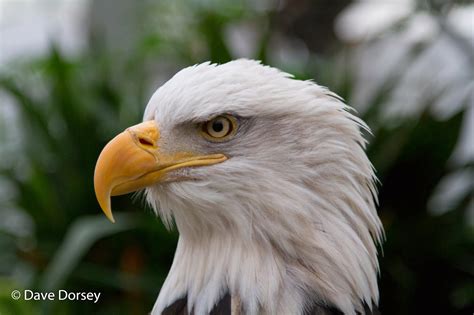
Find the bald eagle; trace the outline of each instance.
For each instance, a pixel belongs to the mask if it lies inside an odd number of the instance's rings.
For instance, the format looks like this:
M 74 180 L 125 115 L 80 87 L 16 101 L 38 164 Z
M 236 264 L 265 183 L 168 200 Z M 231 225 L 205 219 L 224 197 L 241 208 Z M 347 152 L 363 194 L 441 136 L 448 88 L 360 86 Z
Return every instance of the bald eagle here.
M 182 69 L 153 94 L 145 110 L 144 122 L 126 129 L 107 144 L 98 158 L 94 178 L 95 191 L 99 204 L 108 218 L 113 221 L 110 197 L 143 189 L 147 201 L 170 229 L 174 223 L 180 235 L 172 266 L 153 308 L 152 314 L 368 314 L 375 312 L 379 297 L 377 281 L 378 270 L 377 247 L 383 237 L 383 228 L 376 211 L 377 197 L 374 170 L 364 151 L 366 144 L 362 132 L 369 129 L 337 95 L 311 81 L 295 80 L 291 75 L 253 60 L 236 60 L 220 65 L 205 63 Z

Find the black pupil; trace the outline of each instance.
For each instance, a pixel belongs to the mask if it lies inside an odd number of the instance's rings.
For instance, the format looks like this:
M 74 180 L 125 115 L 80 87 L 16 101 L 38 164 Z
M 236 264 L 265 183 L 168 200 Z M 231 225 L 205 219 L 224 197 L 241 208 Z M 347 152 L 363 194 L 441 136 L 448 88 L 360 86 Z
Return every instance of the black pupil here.
M 212 127 L 213 131 L 217 132 L 221 132 L 222 131 L 224 127 L 223 123 L 219 120 L 212 122 Z

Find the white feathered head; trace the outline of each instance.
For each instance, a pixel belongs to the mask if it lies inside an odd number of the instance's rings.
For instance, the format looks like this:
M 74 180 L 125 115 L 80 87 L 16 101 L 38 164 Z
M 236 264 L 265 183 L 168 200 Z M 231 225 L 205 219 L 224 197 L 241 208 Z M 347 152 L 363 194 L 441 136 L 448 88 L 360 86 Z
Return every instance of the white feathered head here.
M 143 123 L 128 129 L 109 143 L 98 160 L 95 177 L 96 194 L 104 211 L 111 219 L 110 196 L 146 188 L 146 198 L 169 228 L 175 221 L 180 237 L 173 265 L 153 310 L 158 314 L 178 298 L 186 297 L 188 307 L 197 314 L 208 313 L 225 293 L 238 298 L 245 313 L 300 314 L 316 305 L 328 305 L 348 314 L 362 312 L 364 304 L 371 305 L 378 302 L 377 274 L 378 270 L 376 243 L 381 240 L 383 229 L 375 209 L 376 195 L 374 171 L 364 151 L 365 143 L 361 132 L 368 129 L 335 94 L 313 82 L 295 80 L 288 74 L 251 60 L 237 60 L 221 65 L 206 63 L 183 69 L 154 93 L 146 109 Z

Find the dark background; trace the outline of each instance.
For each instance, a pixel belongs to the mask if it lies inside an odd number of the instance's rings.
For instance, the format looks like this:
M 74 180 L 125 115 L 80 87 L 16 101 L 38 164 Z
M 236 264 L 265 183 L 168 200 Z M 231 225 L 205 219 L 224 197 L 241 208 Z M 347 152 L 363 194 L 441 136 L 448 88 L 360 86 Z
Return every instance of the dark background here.
M 386 230 L 386 241 L 381 252 L 380 307 L 382 314 L 472 314 L 474 301 L 473 215 L 474 51 L 474 7 L 466 1 L 368 1 L 361 3 L 348 1 L 310 0 L 278 1 L 135 1 L 115 0 L 68 1 L 2 0 L 0 7 L 0 314 L 144 314 L 150 311 L 172 261 L 178 233 L 168 232 L 139 198 L 124 196 L 113 199 L 116 224 L 108 223 L 95 200 L 92 178 L 96 160 L 104 144 L 121 130 L 140 121 L 148 99 L 156 88 L 181 68 L 208 60 L 220 63 L 240 57 L 254 58 L 294 74 L 300 79 L 312 79 L 341 95 L 372 128 L 368 153 L 380 180 L 380 215 Z M 9 295 L 13 289 L 88 291 L 102 291 L 99 303 L 55 301 L 51 302 L 13 301 Z

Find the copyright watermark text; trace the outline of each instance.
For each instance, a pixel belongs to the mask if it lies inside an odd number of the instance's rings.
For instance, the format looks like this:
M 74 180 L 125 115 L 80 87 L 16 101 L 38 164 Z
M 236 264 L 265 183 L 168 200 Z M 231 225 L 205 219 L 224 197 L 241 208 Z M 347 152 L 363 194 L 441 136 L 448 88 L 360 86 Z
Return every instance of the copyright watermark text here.
M 72 292 L 64 290 L 59 290 L 55 292 L 41 292 L 26 289 L 22 291 L 18 290 L 13 290 L 11 293 L 11 298 L 15 300 L 22 299 L 26 301 L 31 300 L 43 301 L 48 300 L 52 301 L 56 300 L 79 301 L 89 301 L 94 303 L 97 303 L 100 297 L 101 292 Z

